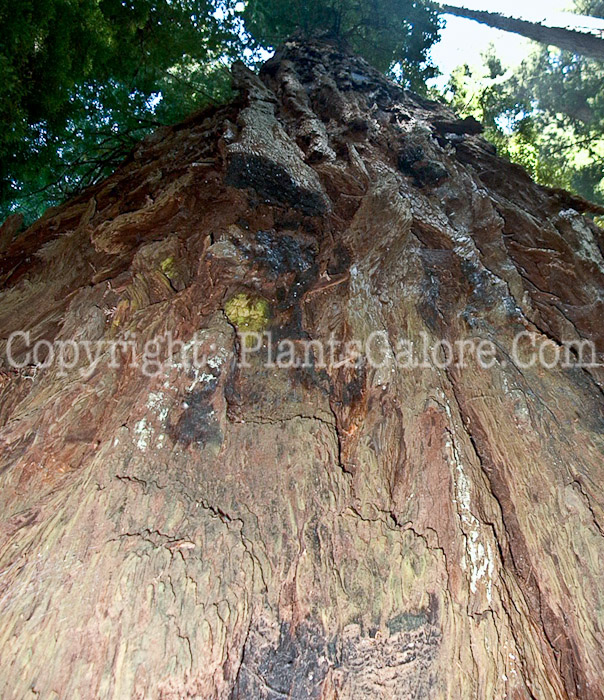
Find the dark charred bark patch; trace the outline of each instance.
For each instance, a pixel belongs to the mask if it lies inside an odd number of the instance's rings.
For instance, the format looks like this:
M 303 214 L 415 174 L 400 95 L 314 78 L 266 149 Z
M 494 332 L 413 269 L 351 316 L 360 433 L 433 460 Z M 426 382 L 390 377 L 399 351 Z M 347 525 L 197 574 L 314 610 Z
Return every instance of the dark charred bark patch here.
M 450 177 L 445 165 L 437 161 L 426 157 L 424 149 L 419 145 L 409 144 L 402 148 L 398 155 L 398 168 L 405 174 L 413 177 L 415 184 L 420 187 L 429 186 L 435 186 L 440 184 Z
M 250 631 L 243 653 L 243 657 L 236 685 L 232 695 L 232 700 L 246 700 L 251 697 L 261 700 L 276 700 L 283 697 L 298 700 L 320 698 L 322 693 L 322 685 L 330 666 L 327 641 L 318 624 L 309 622 L 302 622 L 293 629 L 286 623 L 282 624 L 277 642 L 264 636 L 261 623 Z
M 188 447 L 193 444 L 203 447 L 213 444 L 219 446 L 222 442 L 223 438 L 219 423 L 216 418 L 214 407 L 211 400 L 216 389 L 218 380 L 214 379 L 203 387 L 187 393 L 183 402 L 184 410 L 174 425 L 169 426 L 168 433 L 172 440 Z
M 324 214 L 327 209 L 326 201 L 322 193 L 314 192 L 301 187 L 292 177 L 286 168 L 273 161 L 261 156 L 249 153 L 234 153 L 229 160 L 225 181 L 227 185 L 240 189 L 251 188 L 265 201 L 275 204 L 286 205 L 298 210 L 309 216 L 318 216 Z
M 314 263 L 315 254 L 314 245 L 306 241 L 302 241 L 290 235 L 284 234 L 278 234 L 274 231 L 258 231 L 255 236 L 258 248 L 255 258 L 258 263 L 266 267 L 270 275 L 275 277 L 292 272 L 298 276 L 302 276 L 310 270 Z

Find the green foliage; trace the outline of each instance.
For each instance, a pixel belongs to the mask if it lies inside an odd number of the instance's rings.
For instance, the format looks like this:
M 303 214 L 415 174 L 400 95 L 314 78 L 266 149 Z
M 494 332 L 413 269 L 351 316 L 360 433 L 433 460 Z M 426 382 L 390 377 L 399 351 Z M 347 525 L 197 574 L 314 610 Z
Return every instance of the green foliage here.
M 281 0 L 249 0 L 242 14 L 246 29 L 256 41 L 265 46 L 275 46 L 298 30 L 307 37 L 322 32 L 345 43 L 358 54 L 364 57 L 378 69 L 387 72 L 396 67 L 394 75 L 401 76 L 404 83 L 416 89 L 424 89 L 424 80 L 435 75 L 435 68 L 429 64 L 428 50 L 438 38 L 440 23 L 439 15 L 431 3 L 412 0 L 292 0 L 288 3 Z
M 577 14 L 588 15 L 604 19 L 604 0 L 575 0 L 575 11 Z
M 214 7 L 206 0 L 5 0 L 0 0 L 0 217 L 19 207 L 31 221 L 47 206 L 59 202 L 72 191 L 111 171 L 138 139 L 161 122 L 183 117 L 203 97 L 220 98 L 228 84 L 215 61 L 228 50 L 233 35 L 213 17 Z
M 162 124 L 173 123 L 210 102 L 221 102 L 230 96 L 229 62 L 240 57 L 251 63 L 296 31 L 303 37 L 321 34 L 341 42 L 408 87 L 425 92 L 425 80 L 436 72 L 429 60 L 429 49 L 438 38 L 440 22 L 437 6 L 426 0 L 143 0 L 0 0 L 0 221 L 15 209 L 24 213 L 28 222 L 79 189 L 109 174 L 142 137 Z M 572 189 L 595 201 L 604 202 L 604 68 L 600 63 L 572 54 L 539 48 L 514 72 L 506 72 L 494 53 L 490 52 L 480 73 L 463 66 L 452 75 L 447 97 L 460 112 L 476 116 L 487 125 L 487 135 L 505 155 L 522 164 L 541 183 Z M 604 0 L 574 0 L 578 12 L 604 17 Z
M 224 101 L 230 95 L 230 80 L 225 66 L 237 57 L 252 63 L 262 49 L 268 49 L 297 30 L 310 33 L 321 29 L 340 37 L 384 71 L 396 66 L 405 83 L 417 86 L 433 72 L 427 62 L 427 51 L 438 35 L 438 16 L 428 3 L 405 0 L 295 0 L 290 4 L 279 0 L 250 0 L 246 3 L 229 0 L 0 0 L 0 220 L 18 208 L 30 223 L 49 205 L 58 204 L 72 193 L 110 173 L 138 140 L 161 124 L 173 123 L 210 102 Z
M 454 107 L 464 114 L 471 114 L 486 124 L 486 136 L 497 145 L 500 153 L 523 165 L 539 183 L 566 188 L 600 204 L 604 202 L 604 67 L 601 63 L 575 54 L 539 47 L 514 71 L 505 73 L 492 50 L 485 57 L 485 65 L 478 73 L 465 66 L 455 71 L 451 78 L 448 96 Z

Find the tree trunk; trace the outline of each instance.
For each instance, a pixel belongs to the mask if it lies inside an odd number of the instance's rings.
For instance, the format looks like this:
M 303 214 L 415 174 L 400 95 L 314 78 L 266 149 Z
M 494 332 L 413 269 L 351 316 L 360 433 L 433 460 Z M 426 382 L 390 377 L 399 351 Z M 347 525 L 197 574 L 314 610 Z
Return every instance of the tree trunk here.
M 603 351 L 603 231 L 579 213 L 588 203 L 535 185 L 521 168 L 496 157 L 491 146 L 447 109 L 401 90 L 361 61 L 326 45 L 289 43 L 263 67 L 260 78 L 236 66 L 240 98 L 149 137 L 111 178 L 44 217 L 14 241 L 1 261 L 0 325 L 5 365 L 1 385 L 0 695 L 4 698 L 480 698 L 601 698 L 604 658 L 603 374 L 599 368 L 529 365 L 540 348 L 549 361 L 565 342 L 588 339 Z M 491 341 L 497 353 L 489 370 L 469 351 L 465 365 L 443 362 L 444 345 L 424 362 L 422 347 L 473 339 Z M 410 367 L 398 353 L 404 340 L 413 341 L 423 365 Z M 312 341 L 312 351 L 298 367 L 285 367 L 284 346 L 300 353 Z M 60 341 L 72 341 L 80 363 L 59 363 Z M 43 368 L 31 349 L 40 338 L 53 344 Z M 355 341 L 369 352 L 359 357 L 334 341 Z M 262 348 L 237 332 L 263 332 Z M 190 347 L 209 360 L 186 366 Z M 100 353 L 92 369 L 82 347 Z M 319 358 L 332 339 L 335 357 Z
M 604 62 L 604 40 L 592 34 L 559 27 L 552 27 L 491 12 L 474 10 L 444 4 L 438 6 L 444 13 L 476 21 L 497 29 L 517 34 L 546 45 L 552 45 L 565 50 Z

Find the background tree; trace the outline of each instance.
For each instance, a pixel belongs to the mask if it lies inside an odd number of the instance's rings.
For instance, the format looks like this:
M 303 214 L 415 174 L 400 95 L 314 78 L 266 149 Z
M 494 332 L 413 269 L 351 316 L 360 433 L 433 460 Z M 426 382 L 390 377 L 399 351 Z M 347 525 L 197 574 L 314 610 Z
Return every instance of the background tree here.
M 446 13 L 473 20 L 504 31 L 515 33 L 546 45 L 553 45 L 567 51 L 578 52 L 585 56 L 604 61 L 604 40 L 594 34 L 558 27 L 551 27 L 544 24 L 513 18 L 499 13 L 475 10 L 443 4 L 439 7 Z

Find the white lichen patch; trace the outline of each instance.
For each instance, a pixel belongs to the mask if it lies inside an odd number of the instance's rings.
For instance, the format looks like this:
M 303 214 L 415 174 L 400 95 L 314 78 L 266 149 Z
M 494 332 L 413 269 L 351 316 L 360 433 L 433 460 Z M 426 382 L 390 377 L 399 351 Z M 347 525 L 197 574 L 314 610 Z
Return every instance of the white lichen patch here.
M 212 374 L 207 373 L 203 371 L 196 367 L 191 368 L 191 370 L 193 377 L 191 384 L 187 388 L 187 392 L 192 392 L 198 384 L 211 383 L 209 382 L 215 381 L 216 377 Z
M 221 368 L 228 358 L 228 352 L 224 346 L 217 347 L 213 341 L 208 347 L 209 352 L 204 352 L 206 343 L 210 339 L 209 331 L 200 331 L 183 346 L 179 353 L 172 358 L 169 367 L 176 374 L 185 373 L 190 378 L 191 382 L 186 388 L 187 393 L 193 391 L 198 385 L 212 382 L 217 379 Z M 171 388 L 172 384 L 169 378 L 163 384 L 165 389 Z
M 165 441 L 166 436 L 161 432 L 157 433 L 152 424 L 157 422 L 161 426 L 165 425 L 170 409 L 170 401 L 169 397 L 159 392 L 150 392 L 147 398 L 146 406 L 149 412 L 148 416 L 143 418 L 135 424 L 134 432 L 137 436 L 136 445 L 139 450 L 145 452 L 152 444 L 156 448 L 161 448 Z M 153 421 L 148 420 L 153 417 Z
M 150 392 L 147 402 L 147 406 L 157 417 L 162 423 L 165 421 L 169 413 L 169 406 L 166 402 L 166 396 L 158 392 Z
M 226 359 L 226 351 L 223 349 L 221 349 L 221 353 L 215 356 L 208 358 L 207 363 L 210 368 L 215 370 L 219 370 L 224 363 Z
M 450 406 L 443 392 L 444 406 L 451 428 L 451 437 L 445 444 L 449 457 L 450 464 L 454 467 L 454 484 L 455 492 L 454 496 L 462 530 L 465 540 L 465 555 L 461 562 L 462 569 L 470 571 L 470 592 L 476 594 L 478 590 L 478 585 L 482 580 L 488 602 L 492 602 L 492 577 L 494 569 L 493 549 L 484 532 L 484 526 L 471 510 L 471 483 L 464 468 L 460 452 L 456 443 Z
M 176 351 L 163 366 L 164 372 L 160 385 L 147 395 L 145 405 L 147 410 L 144 417 L 135 424 L 136 445 L 139 450 L 160 449 L 166 445 L 167 436 L 164 432 L 168 423 L 171 409 L 175 405 L 187 408 L 186 397 L 197 388 L 216 384 L 224 364 L 229 360 L 230 352 L 226 347 L 232 345 L 232 328 L 220 317 L 220 324 L 198 332 L 186 342 L 178 344 Z
M 153 431 L 146 418 L 144 418 L 137 422 L 134 429 L 135 433 L 138 437 L 136 444 L 139 450 L 144 451 L 148 449 L 151 439 L 153 435 Z

